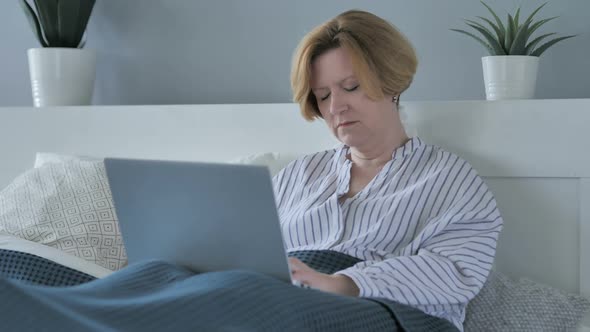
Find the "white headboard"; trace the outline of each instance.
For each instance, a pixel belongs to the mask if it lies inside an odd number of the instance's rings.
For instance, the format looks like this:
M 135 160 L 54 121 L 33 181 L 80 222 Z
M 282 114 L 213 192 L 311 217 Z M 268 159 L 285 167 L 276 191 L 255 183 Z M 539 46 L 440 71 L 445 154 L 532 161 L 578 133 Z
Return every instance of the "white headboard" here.
M 566 100 L 531 100 L 495 102 L 475 101 L 453 102 L 410 102 L 402 104 L 410 132 L 415 132 L 427 142 L 439 145 L 467 159 L 486 179 L 497 199 L 505 220 L 505 228 L 498 245 L 497 268 L 513 277 L 524 276 L 576 293 L 580 292 L 590 297 L 590 154 L 587 149 L 590 144 L 590 99 Z M 253 104 L 247 105 L 127 106 L 55 108 L 40 109 L 28 108 L 0 108 L 0 188 L 22 172 L 32 167 L 36 151 L 97 156 L 111 156 L 185 160 L 224 161 L 259 152 L 282 152 L 300 154 L 333 147 L 336 142 L 321 122 L 308 123 L 300 118 L 297 106 L 293 104 Z

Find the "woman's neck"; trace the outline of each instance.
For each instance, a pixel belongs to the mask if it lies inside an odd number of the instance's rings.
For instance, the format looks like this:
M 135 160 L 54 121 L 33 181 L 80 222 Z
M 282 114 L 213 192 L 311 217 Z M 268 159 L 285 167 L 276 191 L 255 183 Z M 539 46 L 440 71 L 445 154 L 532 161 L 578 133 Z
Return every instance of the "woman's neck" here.
M 405 144 L 409 139 L 406 133 L 402 132 L 394 138 L 381 141 L 381 144 L 373 144 L 367 148 L 351 147 L 349 156 L 348 157 L 355 166 L 367 169 L 377 169 L 383 167 L 388 161 L 392 159 L 393 152 L 398 148 Z

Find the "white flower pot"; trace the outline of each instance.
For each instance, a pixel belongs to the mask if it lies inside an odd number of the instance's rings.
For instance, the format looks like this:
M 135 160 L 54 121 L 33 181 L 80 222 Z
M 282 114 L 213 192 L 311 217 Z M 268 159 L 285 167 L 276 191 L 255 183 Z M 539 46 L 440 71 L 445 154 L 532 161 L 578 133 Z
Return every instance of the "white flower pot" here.
M 81 105 L 87 105 L 91 104 L 96 72 L 96 54 L 94 50 L 70 48 L 35 48 L 27 50 L 34 107 Z
M 530 99 L 534 98 L 539 59 L 539 57 L 529 56 L 511 56 L 487 56 L 482 58 L 482 62 L 486 96 L 486 100 L 521 99 Z

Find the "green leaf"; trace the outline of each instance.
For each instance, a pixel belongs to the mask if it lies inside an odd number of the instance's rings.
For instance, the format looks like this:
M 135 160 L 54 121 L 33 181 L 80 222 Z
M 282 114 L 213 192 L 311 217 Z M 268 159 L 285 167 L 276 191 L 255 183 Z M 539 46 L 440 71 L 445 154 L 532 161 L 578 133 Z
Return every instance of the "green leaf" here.
M 471 37 L 480 43 L 488 50 L 491 55 L 496 55 L 492 47 L 482 39 L 479 37 L 469 32 L 463 30 L 457 29 L 449 29 L 452 31 L 458 32 L 466 35 Z
M 57 28 L 59 33 L 62 45 L 65 47 L 77 48 L 80 44 L 88 23 L 95 1 L 96 0 L 60 0 L 58 4 L 58 24 Z
M 496 34 L 498 40 L 501 45 L 505 44 L 504 43 L 504 32 L 495 24 L 490 20 L 486 18 L 481 16 L 477 16 L 477 17 L 486 22 L 493 28 Z
M 544 19 L 535 23 L 530 27 L 529 31 L 529 35 L 531 35 L 540 27 L 544 24 L 556 18 L 557 18 L 557 16 L 549 18 L 545 19 Z
M 482 29 L 486 31 L 487 34 L 493 37 L 493 33 L 490 30 L 480 23 L 472 20 L 465 20 L 469 25 L 473 25 L 477 26 Z
M 563 40 L 574 37 L 575 36 L 567 36 L 553 39 L 536 49 L 534 48 L 548 37 L 556 34 L 554 33 L 549 33 L 538 37 L 529 42 L 533 35 L 533 33 L 543 25 L 558 17 L 552 17 L 535 22 L 534 19 L 538 12 L 548 4 L 546 2 L 535 8 L 529 16 L 523 21 L 521 16 L 522 12 L 520 5 L 513 16 L 508 12 L 505 25 L 500 19 L 493 9 L 482 0 L 479 0 L 482 4 L 489 12 L 493 17 L 495 21 L 481 16 L 476 16 L 482 21 L 465 20 L 466 24 L 481 34 L 483 38 L 467 31 L 456 29 L 451 30 L 465 34 L 475 39 L 485 47 L 494 55 L 526 55 L 539 56 L 550 47 Z
M 540 11 L 547 3 L 547 2 L 545 3 L 534 10 L 529 16 L 526 20 L 525 22 L 529 22 L 532 23 L 533 18 L 539 10 Z
M 473 24 L 468 23 L 466 24 L 470 26 L 482 34 L 494 51 L 495 55 L 506 55 L 505 51 L 499 43 L 489 31 L 485 29 L 483 29 L 478 26 Z
M 506 30 L 501 20 L 500 19 L 492 9 L 491 7 L 484 2 L 480 0 L 480 1 L 488 10 L 492 15 L 497 23 L 498 26 L 503 35 L 505 35 L 506 31 Z
M 510 50 L 512 43 L 514 37 L 513 36 L 514 24 L 512 16 L 508 13 L 508 21 L 504 47 L 506 50 Z
M 514 17 L 514 30 L 518 30 L 519 28 L 519 22 L 520 10 L 521 10 L 519 6 Z
M 526 47 L 525 50 L 525 55 L 529 55 L 533 52 L 531 52 L 540 41 L 549 36 L 557 34 L 555 33 L 549 33 L 540 36 L 531 41 Z
M 58 19 L 58 11 L 57 9 L 59 0 L 34 0 L 37 12 L 39 16 L 39 20 L 41 25 L 48 44 L 51 47 L 57 47 L 61 46 L 60 40 L 59 33 L 57 29 Z
M 559 42 L 563 40 L 571 38 L 577 36 L 575 35 L 570 35 L 568 36 L 567 36 L 556 38 L 544 44 L 531 53 L 531 56 L 536 56 L 538 57 L 543 53 L 550 47 Z
M 508 53 L 510 55 L 525 55 L 525 50 L 527 41 L 530 36 L 528 32 L 530 22 L 527 21 L 518 29 L 511 47 Z
M 512 41 L 513 41 L 519 28 L 519 27 L 518 23 L 514 17 L 512 17 L 512 36 L 511 34 Z M 519 14 L 519 11 L 517 11 L 517 14 Z
M 38 40 L 43 47 L 47 47 L 47 43 L 44 38 L 38 18 L 36 14 L 32 8 L 26 0 L 21 0 L 20 3 L 24 11 L 29 23 L 37 37 Z

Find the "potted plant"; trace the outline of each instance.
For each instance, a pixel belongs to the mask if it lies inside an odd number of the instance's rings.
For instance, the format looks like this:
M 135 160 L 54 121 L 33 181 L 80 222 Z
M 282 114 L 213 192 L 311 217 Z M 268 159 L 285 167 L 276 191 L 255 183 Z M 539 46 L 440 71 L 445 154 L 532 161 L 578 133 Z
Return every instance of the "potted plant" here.
M 481 43 L 491 54 L 482 58 L 483 73 L 487 100 L 510 99 L 524 99 L 533 98 L 538 68 L 539 58 L 548 48 L 563 40 L 574 37 L 574 35 L 564 36 L 549 40 L 545 39 L 557 33 L 547 33 L 531 39 L 534 32 L 546 23 L 558 17 L 552 17 L 535 21 L 534 17 L 547 3 L 538 7 L 524 20 L 520 22 L 520 6 L 516 11 L 514 15 L 508 14 L 504 24 L 488 4 L 482 1 L 494 20 L 479 16 L 480 22 L 472 20 L 465 20 L 466 24 L 479 33 L 483 38 L 473 33 L 459 29 L 450 29 L 466 35 Z
M 96 70 L 96 54 L 93 50 L 83 49 L 85 42 L 85 31 L 94 5 L 96 0 L 34 0 L 34 8 L 30 5 L 28 0 L 19 0 L 31 26 L 42 48 L 32 48 L 27 51 L 34 104 L 36 107 L 74 105 L 87 105 L 91 103 Z

